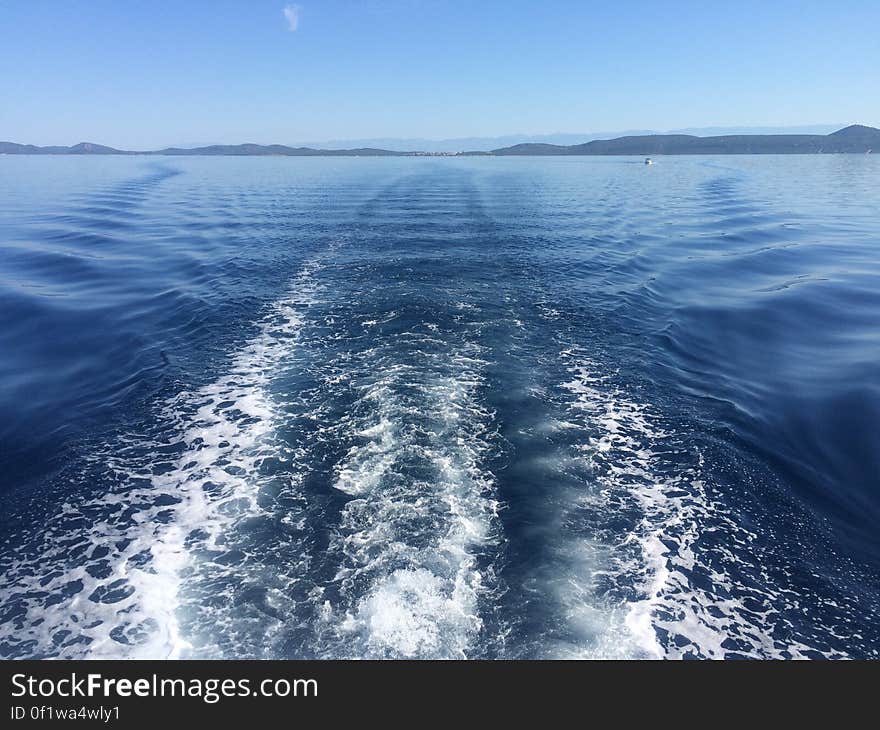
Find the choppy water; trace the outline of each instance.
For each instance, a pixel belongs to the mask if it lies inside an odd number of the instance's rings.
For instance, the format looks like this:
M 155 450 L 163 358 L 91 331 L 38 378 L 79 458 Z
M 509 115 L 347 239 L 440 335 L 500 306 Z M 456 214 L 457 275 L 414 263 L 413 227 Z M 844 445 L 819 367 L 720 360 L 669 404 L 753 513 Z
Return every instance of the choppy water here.
M 880 644 L 880 158 L 841 156 L 660 158 L 652 168 L 626 158 L 507 159 L 0 158 L 0 577 L 0 657 L 877 657 Z

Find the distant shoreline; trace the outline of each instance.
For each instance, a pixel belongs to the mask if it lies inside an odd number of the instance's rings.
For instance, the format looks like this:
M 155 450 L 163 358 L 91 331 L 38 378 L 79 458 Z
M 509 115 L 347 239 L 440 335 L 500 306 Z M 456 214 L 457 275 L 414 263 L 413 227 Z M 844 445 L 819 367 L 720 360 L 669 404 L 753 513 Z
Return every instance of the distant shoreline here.
M 575 145 L 557 145 L 542 143 L 525 143 L 488 151 L 432 152 L 386 150 L 377 148 L 331 149 L 250 144 L 230 145 L 215 145 L 193 148 L 168 148 L 152 151 L 127 151 L 93 143 L 84 142 L 71 146 L 39 146 L 0 141 L 0 155 L 90 155 L 163 156 L 260 156 L 301 157 L 448 157 L 471 156 L 610 156 L 740 154 L 827 154 L 880 152 L 880 129 L 861 125 L 852 125 L 827 135 L 793 134 L 700 136 L 679 134 L 625 136 L 607 140 L 597 140 Z

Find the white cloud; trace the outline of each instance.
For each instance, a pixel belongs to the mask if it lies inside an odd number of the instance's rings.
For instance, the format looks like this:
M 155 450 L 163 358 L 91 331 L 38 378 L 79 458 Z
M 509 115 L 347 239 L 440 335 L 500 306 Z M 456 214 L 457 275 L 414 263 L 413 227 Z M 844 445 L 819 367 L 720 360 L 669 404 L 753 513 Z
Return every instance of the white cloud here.
M 297 30 L 299 25 L 299 18 L 301 7 L 298 5 L 286 5 L 283 10 L 283 14 L 287 21 L 290 31 L 293 32 Z

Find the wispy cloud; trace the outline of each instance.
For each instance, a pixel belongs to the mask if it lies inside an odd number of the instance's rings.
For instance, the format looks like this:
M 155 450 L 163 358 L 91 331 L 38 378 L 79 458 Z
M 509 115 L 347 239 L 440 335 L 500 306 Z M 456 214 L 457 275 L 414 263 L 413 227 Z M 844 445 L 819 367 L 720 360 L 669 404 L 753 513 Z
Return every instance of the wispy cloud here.
M 294 32 L 298 29 L 300 17 L 301 6 L 293 4 L 284 7 L 283 14 L 288 24 L 290 32 Z

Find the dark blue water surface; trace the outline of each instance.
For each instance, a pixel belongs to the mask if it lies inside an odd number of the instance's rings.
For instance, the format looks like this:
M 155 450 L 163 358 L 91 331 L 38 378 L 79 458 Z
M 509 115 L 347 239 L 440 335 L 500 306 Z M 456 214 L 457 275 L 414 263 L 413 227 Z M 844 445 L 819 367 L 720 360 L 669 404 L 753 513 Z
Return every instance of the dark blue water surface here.
M 389 159 L 0 157 L 0 657 L 811 657 L 878 657 L 880 646 L 880 159 L 875 155 L 660 158 L 652 168 L 628 158 Z

